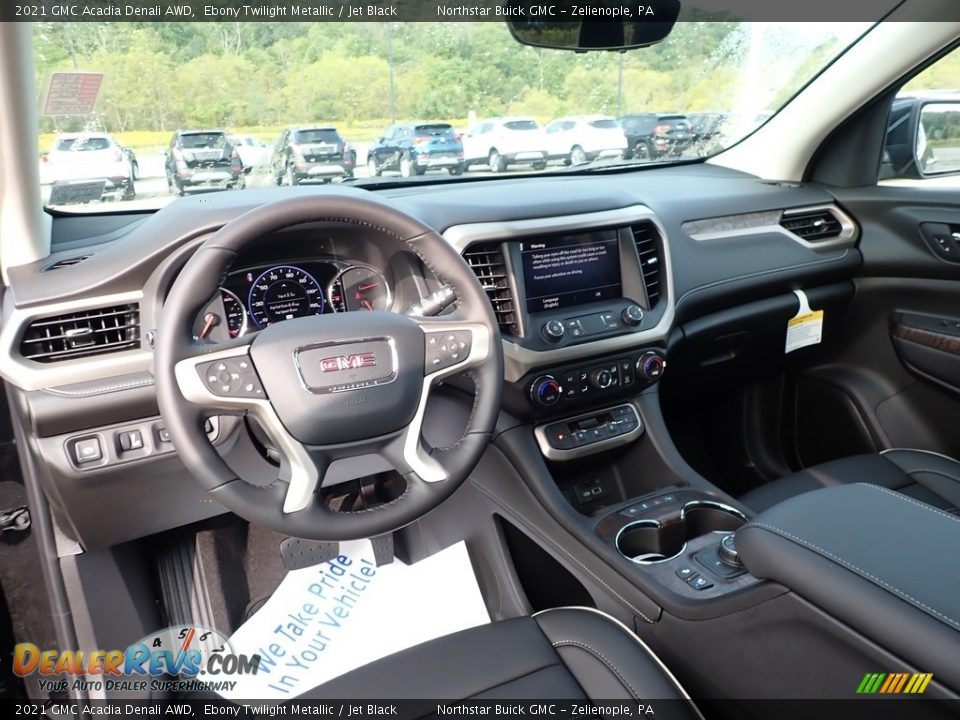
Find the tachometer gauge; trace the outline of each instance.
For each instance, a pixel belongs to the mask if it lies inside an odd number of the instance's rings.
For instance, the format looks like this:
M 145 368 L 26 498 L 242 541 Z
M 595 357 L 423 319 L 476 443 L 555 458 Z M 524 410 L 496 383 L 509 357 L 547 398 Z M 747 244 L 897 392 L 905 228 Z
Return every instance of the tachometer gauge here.
M 355 265 L 347 268 L 339 273 L 330 284 L 328 290 L 328 297 L 332 308 L 338 312 L 358 310 L 387 310 L 392 302 L 391 292 L 384 276 L 379 270 L 366 266 Z
M 234 293 L 221 287 L 219 298 L 215 297 L 207 306 L 195 323 L 193 335 L 195 340 L 210 340 L 225 339 L 223 328 L 226 327 L 226 333 L 231 339 L 247 333 L 247 313 L 242 302 Z
M 254 322 L 260 327 L 265 327 L 271 324 L 294 318 L 322 314 L 324 299 L 320 286 L 310 274 L 295 266 L 278 266 L 265 271 L 254 282 L 249 293 L 249 310 Z

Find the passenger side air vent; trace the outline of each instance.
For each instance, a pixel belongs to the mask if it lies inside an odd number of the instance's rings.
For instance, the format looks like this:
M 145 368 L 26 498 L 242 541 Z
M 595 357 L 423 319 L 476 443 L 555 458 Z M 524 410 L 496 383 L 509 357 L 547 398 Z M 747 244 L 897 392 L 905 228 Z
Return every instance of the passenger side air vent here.
M 661 278 L 660 233 L 652 222 L 647 221 L 633 226 L 631 229 L 633 233 L 643 278 L 647 293 L 649 308 L 655 307 L 661 296 L 662 292 Z
M 89 258 L 91 255 L 83 255 L 59 260 L 44 268 L 42 272 L 47 272 L 78 264 Z
M 802 239 L 808 241 L 813 241 L 832 238 L 839 236 L 843 229 L 841 223 L 829 209 L 821 209 L 812 211 L 784 214 L 779 222 L 780 226 Z
M 139 347 L 139 305 L 135 303 L 109 307 L 91 309 L 53 317 L 34 320 L 26 330 L 20 344 L 20 353 L 24 358 L 40 362 L 53 362 L 113 352 Z
M 498 242 L 472 244 L 463 252 L 463 257 L 478 279 L 490 300 L 502 332 L 516 336 L 520 334 L 517 322 L 517 314 L 502 249 Z

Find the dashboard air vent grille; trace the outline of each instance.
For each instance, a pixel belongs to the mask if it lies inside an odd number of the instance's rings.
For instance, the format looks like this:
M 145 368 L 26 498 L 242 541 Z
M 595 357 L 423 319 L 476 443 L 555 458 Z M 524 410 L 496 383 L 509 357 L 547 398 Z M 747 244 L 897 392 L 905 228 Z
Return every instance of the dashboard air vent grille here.
M 656 226 L 651 222 L 647 221 L 633 226 L 632 230 L 648 299 L 649 308 L 655 307 L 660 299 L 662 294 L 661 252 L 660 247 L 661 238 Z
M 804 240 L 813 241 L 837 237 L 842 233 L 841 223 L 831 211 L 826 209 L 803 212 L 784 214 L 780 221 L 780 226 Z
M 83 255 L 59 260 L 44 268 L 42 272 L 47 272 L 78 264 L 89 258 L 91 255 Z
M 499 242 L 473 244 L 463 252 L 463 256 L 484 289 L 492 305 L 502 332 L 512 335 L 518 335 L 517 314 L 502 250 Z
M 134 303 L 122 305 L 92 309 L 46 318 L 34 320 L 26 330 L 20 344 L 20 353 L 24 358 L 40 362 L 53 362 L 113 352 L 138 347 L 140 329 L 139 306 Z

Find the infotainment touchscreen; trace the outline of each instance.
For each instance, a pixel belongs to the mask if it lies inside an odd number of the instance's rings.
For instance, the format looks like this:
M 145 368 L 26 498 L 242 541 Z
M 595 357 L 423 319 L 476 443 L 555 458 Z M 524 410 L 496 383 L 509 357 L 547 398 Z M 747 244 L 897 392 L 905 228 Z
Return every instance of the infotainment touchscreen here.
M 522 267 L 525 289 L 527 312 L 534 313 L 622 296 L 619 254 L 619 243 L 616 230 L 611 230 L 536 240 L 525 240 L 521 242 Z

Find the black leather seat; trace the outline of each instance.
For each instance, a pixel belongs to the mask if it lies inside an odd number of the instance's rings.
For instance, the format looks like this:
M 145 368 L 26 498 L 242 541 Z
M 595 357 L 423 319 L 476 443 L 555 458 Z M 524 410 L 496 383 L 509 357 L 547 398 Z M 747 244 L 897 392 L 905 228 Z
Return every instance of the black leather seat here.
M 774 481 L 746 493 L 739 498 L 742 503 L 758 513 L 798 494 L 829 486 L 852 483 L 865 483 L 878 485 L 897 491 L 933 506 L 956 514 L 960 505 L 960 461 L 928 451 L 906 449 L 891 449 L 878 454 L 858 455 L 817 465 Z
M 623 700 L 674 700 L 663 711 L 667 717 L 688 718 L 701 717 L 676 679 L 634 634 L 604 614 L 585 608 L 563 608 L 468 629 L 393 654 L 327 682 L 300 697 L 311 699 L 348 698 L 395 699 Z

